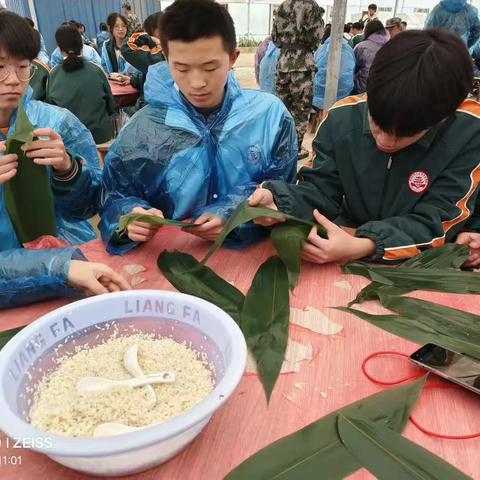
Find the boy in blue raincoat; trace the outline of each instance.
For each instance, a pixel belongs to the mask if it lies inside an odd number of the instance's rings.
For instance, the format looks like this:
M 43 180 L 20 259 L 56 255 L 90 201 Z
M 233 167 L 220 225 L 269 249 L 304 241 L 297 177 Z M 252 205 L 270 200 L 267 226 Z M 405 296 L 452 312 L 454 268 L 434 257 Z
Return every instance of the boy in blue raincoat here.
M 214 240 L 235 207 L 253 192 L 257 184 L 269 178 L 292 182 L 296 174 L 297 147 L 294 122 L 282 102 L 273 96 L 252 90 L 242 90 L 229 72 L 238 57 L 233 21 L 225 8 L 212 0 L 178 0 L 163 12 L 160 28 L 162 48 L 168 61 L 150 67 L 145 86 L 145 97 L 148 105 L 134 115 L 122 131 L 107 155 L 104 169 L 100 231 L 110 253 L 122 254 L 139 243 L 151 240 L 158 227 L 136 221 L 130 225 L 126 236 L 120 238 L 115 232 L 120 216 L 133 212 L 144 212 L 175 219 L 192 219 L 200 226 L 188 232 L 208 240 Z M 230 240 L 238 245 L 254 241 L 262 230 L 250 223 L 236 230 Z
M 33 72 L 31 62 L 37 55 L 40 47 L 39 37 L 23 19 L 12 12 L 0 11 L 0 307 L 10 307 L 51 297 L 73 293 L 72 287 L 82 289 L 91 294 L 128 288 L 128 284 L 110 269 L 104 265 L 88 263 L 78 250 L 72 248 L 30 251 L 23 249 L 16 235 L 4 203 L 2 186 L 17 175 L 18 161 L 16 154 L 5 154 L 5 140 L 14 130 L 18 106 L 22 102 L 29 120 L 36 128 L 34 135 L 42 138 L 25 144 L 26 158 L 40 165 L 48 165 L 51 189 L 54 197 L 57 237 L 73 244 L 79 244 L 95 238 L 94 230 L 86 220 L 96 212 L 100 181 L 97 151 L 91 134 L 75 116 L 66 110 L 31 99 L 32 90 L 28 84 Z

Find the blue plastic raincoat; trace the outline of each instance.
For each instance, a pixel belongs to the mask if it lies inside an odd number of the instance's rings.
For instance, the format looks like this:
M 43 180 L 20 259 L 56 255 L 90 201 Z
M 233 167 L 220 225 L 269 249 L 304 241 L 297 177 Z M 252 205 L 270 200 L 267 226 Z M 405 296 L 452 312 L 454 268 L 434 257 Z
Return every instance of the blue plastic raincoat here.
M 342 42 L 342 50 L 337 97 L 337 101 L 342 99 L 350 95 L 354 87 L 354 77 L 356 61 L 354 52 L 345 38 Z M 317 67 L 317 71 L 314 78 L 314 88 L 313 105 L 318 109 L 323 110 L 324 104 L 324 99 L 326 84 L 327 69 L 330 41 L 330 37 L 319 47 L 314 56 Z
M 473 46 L 480 37 L 480 21 L 478 17 L 478 9 L 467 3 L 467 0 L 443 0 L 435 6 L 428 16 L 425 24 L 425 28 L 443 28 L 458 35 L 462 38 L 469 48 Z
M 17 306 L 57 297 L 62 297 L 81 294 L 78 290 L 72 288 L 67 285 L 67 277 L 71 260 L 86 260 L 79 250 L 71 248 L 64 249 L 32 250 L 15 249 L 0 252 L 0 308 L 12 308 Z
M 67 152 L 81 164 L 81 173 L 69 182 L 58 183 L 51 174 L 51 184 L 55 202 L 57 233 L 57 237 L 65 240 L 73 245 L 82 243 L 95 238 L 94 231 L 87 219 L 96 213 L 98 205 L 101 175 L 98 162 L 98 153 L 92 136 L 88 129 L 68 110 L 31 99 L 32 90 L 29 86 L 24 98 L 24 104 L 27 115 L 32 124 L 38 128 L 50 128 L 61 135 Z M 0 251 L 22 247 L 18 241 L 3 202 L 3 190 L 0 184 Z M 9 134 L 13 133 L 16 112 L 10 121 Z M 0 141 L 7 139 L 0 132 Z
M 276 87 L 276 69 L 278 60 L 280 53 L 280 49 L 271 41 L 270 41 L 265 54 L 260 63 L 259 70 L 259 84 L 262 91 L 270 93 L 275 95 Z
M 137 70 L 124 59 L 121 54 L 118 58 L 118 70 L 114 69 L 108 53 L 107 47 L 111 41 L 111 39 L 104 42 L 102 46 L 101 59 L 101 65 L 104 70 L 108 75 L 116 71 L 117 72 L 122 74 L 126 74 L 130 73 L 133 74 L 139 74 L 138 70 Z
M 102 66 L 102 61 L 99 55 L 96 50 L 92 47 L 87 45 L 83 45 L 82 56 L 86 61 L 90 61 L 99 65 Z M 52 69 L 63 62 L 63 56 L 58 46 L 53 52 L 50 59 L 50 66 Z
M 132 242 L 119 242 L 114 233 L 120 216 L 131 212 L 134 207 L 155 208 L 162 210 L 166 218 L 181 219 L 196 218 L 207 211 L 226 219 L 238 203 L 247 198 L 262 181 L 273 178 L 291 182 L 295 179 L 298 152 L 294 121 L 280 100 L 273 96 L 254 90 L 242 90 L 232 75 L 228 77 L 224 99 L 220 109 L 206 118 L 183 98 L 171 79 L 167 63 L 161 62 L 149 68 L 145 89 L 146 106 L 135 114 L 121 132 L 107 155 L 104 168 L 100 230 L 109 253 L 122 254 L 136 245 Z M 238 245 L 253 241 L 261 235 L 262 229 L 250 224 L 237 229 L 231 241 Z

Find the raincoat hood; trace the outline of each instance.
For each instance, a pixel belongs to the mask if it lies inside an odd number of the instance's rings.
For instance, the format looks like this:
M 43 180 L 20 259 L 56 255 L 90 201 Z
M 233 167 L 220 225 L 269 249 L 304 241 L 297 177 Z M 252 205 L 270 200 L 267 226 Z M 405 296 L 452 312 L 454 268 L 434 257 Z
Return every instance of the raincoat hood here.
M 442 7 L 450 13 L 457 13 L 464 9 L 466 9 L 465 8 L 467 4 L 467 0 L 442 0 L 441 3 Z
M 144 93 L 146 102 L 151 105 L 157 107 L 172 107 L 179 108 L 184 111 L 191 114 L 197 114 L 196 110 L 182 98 L 178 87 L 174 82 L 167 62 L 160 62 L 149 67 L 144 88 Z M 241 95 L 241 90 L 239 85 L 232 73 L 228 73 L 225 96 L 222 104 L 221 111 L 226 111 L 230 110 L 232 104 L 235 99 Z

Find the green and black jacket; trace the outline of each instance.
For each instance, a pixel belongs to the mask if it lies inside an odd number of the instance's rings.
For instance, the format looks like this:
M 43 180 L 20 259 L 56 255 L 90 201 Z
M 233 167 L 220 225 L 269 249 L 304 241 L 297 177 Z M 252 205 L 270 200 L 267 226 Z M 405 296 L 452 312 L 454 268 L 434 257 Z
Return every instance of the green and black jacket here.
M 85 61 L 83 67 L 75 71 L 67 72 L 63 69 L 61 64 L 57 66 L 51 71 L 49 80 L 47 85 L 46 102 L 55 105 L 66 108 L 73 113 L 91 132 L 96 144 L 107 142 L 114 136 L 113 114 L 115 110 L 115 104 L 108 80 L 102 68 L 93 62 Z
M 356 236 L 372 239 L 378 246 L 373 261 L 396 261 L 415 256 L 424 248 L 441 246 L 446 242 L 454 240 L 458 233 L 465 230 L 480 231 L 480 211 L 474 212 L 480 178 L 480 104 L 473 100 L 465 100 L 451 117 L 432 128 L 416 143 L 394 154 L 382 153 L 377 147 L 369 127 L 367 97 L 349 97 L 334 105 L 320 126 L 313 144 L 315 157 L 312 168 L 302 168 L 297 186 L 276 181 L 266 182 L 264 186 L 273 192 L 279 210 L 312 220 L 315 208 L 337 224 L 356 228 Z

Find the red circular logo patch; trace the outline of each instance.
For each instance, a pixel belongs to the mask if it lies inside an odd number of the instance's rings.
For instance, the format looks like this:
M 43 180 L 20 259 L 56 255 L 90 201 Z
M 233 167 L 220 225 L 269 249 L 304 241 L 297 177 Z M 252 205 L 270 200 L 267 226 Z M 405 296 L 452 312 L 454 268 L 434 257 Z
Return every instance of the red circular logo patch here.
M 408 185 L 411 191 L 415 193 L 422 193 L 428 188 L 429 184 L 429 178 L 426 172 L 421 171 L 417 171 L 410 174 L 408 181 Z

